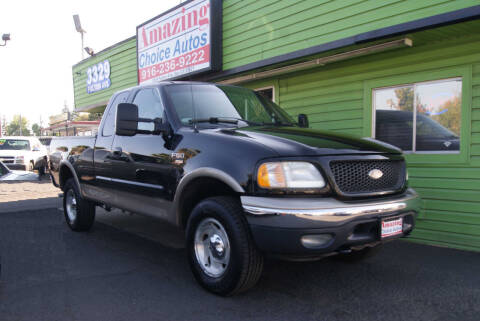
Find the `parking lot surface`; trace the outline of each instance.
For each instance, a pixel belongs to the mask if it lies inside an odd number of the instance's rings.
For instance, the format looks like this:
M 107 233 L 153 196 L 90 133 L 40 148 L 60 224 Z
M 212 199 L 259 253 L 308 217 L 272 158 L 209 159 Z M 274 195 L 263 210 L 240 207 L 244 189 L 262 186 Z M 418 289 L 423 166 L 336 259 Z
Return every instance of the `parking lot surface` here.
M 189 270 L 185 252 L 178 240 L 179 246 L 169 246 L 176 241 L 173 235 L 148 237 L 156 233 L 147 219 L 132 218 L 134 228 L 128 228 L 128 224 L 105 224 L 97 221 L 91 233 L 74 233 L 67 228 L 60 209 L 47 209 L 0 213 L 0 251 L 2 268 L 0 286 L 0 321 L 19 320 L 409 320 L 477 320 L 480 313 L 480 254 L 427 246 L 401 241 L 389 243 L 379 255 L 366 262 L 358 264 L 341 263 L 331 259 L 316 262 L 300 263 L 267 261 L 264 273 L 257 287 L 239 296 L 223 298 L 207 293 L 196 284 Z M 150 226 L 145 235 L 139 232 L 142 226 Z
M 45 177 L 40 181 L 34 181 L 18 182 L 14 181 L 4 182 L 0 182 L 0 213 L 4 212 L 8 212 L 29 210 L 33 210 L 41 208 L 51 208 L 60 206 L 60 200 L 58 197 L 60 190 L 54 186 L 49 179 Z

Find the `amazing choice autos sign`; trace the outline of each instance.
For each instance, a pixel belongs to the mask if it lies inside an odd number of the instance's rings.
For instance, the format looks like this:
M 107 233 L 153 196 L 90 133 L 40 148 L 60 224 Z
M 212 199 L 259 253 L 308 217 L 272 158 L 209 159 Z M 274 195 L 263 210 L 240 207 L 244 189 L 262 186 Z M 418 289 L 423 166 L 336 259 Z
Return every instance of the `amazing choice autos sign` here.
M 184 3 L 137 27 L 137 42 L 138 80 L 139 84 L 146 83 L 153 81 L 178 78 L 210 70 L 216 70 L 219 63 L 218 47 L 220 49 L 221 25 L 221 0 L 192 0 Z

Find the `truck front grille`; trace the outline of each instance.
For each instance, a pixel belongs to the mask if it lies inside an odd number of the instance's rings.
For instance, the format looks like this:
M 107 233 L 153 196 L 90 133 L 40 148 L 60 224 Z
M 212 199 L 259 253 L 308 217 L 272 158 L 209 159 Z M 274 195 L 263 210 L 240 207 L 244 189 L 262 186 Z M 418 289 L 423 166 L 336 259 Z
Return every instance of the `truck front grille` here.
M 405 162 L 401 160 L 349 160 L 345 161 L 330 161 L 330 168 L 333 174 L 334 182 L 339 192 L 344 195 L 367 195 L 389 193 L 401 190 L 404 186 L 406 178 Z M 377 172 L 381 170 L 382 176 L 376 179 L 371 177 Z
M 4 163 L 5 164 L 13 164 L 14 162 L 14 157 L 10 156 L 1 156 L 0 159 L 0 161 Z

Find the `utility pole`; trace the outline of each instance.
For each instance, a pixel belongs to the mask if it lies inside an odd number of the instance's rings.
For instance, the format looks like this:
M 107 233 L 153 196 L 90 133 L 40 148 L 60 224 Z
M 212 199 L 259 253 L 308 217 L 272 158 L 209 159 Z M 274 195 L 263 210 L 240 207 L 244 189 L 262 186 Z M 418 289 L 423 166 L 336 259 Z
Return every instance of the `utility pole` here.
M 78 32 L 81 34 L 81 47 L 82 61 L 84 58 L 84 33 L 86 33 L 86 31 L 82 28 L 79 16 L 78 14 L 74 14 L 73 17 L 76 30 Z
M 6 131 L 6 118 L 4 114 L 1 120 L 1 127 L 0 136 L 6 136 L 7 132 Z
M 21 135 L 22 137 L 22 118 L 20 113 L 19 117 L 20 115 L 19 120 L 20 137 Z

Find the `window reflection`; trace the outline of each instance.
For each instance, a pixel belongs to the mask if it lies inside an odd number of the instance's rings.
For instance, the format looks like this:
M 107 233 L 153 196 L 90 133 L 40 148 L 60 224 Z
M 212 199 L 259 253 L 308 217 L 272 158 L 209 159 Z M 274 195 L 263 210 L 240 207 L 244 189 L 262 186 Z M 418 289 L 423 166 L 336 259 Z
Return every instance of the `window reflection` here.
M 416 151 L 422 151 L 449 150 L 459 150 L 459 143 L 461 120 L 461 79 L 442 82 L 422 84 L 416 85 L 416 104 L 417 108 L 416 137 Z
M 406 151 L 459 151 L 460 147 L 461 113 L 461 89 L 462 83 L 461 78 L 457 78 L 432 82 L 415 84 L 390 88 L 375 89 L 373 94 L 376 120 L 375 134 L 376 138 L 396 146 Z

